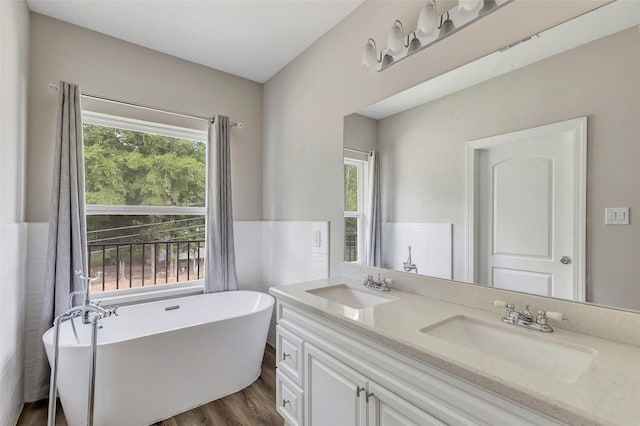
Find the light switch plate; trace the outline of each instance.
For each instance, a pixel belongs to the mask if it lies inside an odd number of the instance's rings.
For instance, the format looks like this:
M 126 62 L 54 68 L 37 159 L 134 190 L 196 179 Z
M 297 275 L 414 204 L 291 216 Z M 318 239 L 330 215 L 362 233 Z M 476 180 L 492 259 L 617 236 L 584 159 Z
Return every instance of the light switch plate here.
M 626 208 L 605 208 L 605 224 L 610 225 L 628 225 L 630 222 L 629 218 L 630 210 L 627 206 Z

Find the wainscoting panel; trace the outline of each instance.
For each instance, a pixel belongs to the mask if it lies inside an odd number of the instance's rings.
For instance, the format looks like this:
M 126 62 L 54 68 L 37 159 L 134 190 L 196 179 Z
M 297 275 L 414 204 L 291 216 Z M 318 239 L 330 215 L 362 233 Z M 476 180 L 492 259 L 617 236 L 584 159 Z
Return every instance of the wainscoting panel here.
M 23 380 L 25 312 L 25 262 L 27 250 L 25 224 L 21 223 L 0 224 L 0 301 L 0 425 L 14 425 L 21 411 L 24 400 Z

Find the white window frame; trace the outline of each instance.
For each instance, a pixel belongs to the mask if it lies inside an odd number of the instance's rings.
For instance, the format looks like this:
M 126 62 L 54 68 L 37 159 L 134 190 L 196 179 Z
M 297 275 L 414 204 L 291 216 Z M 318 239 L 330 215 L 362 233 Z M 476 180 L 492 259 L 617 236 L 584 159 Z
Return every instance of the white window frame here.
M 344 157 L 344 166 L 355 166 L 357 169 L 357 211 L 350 211 L 346 210 L 346 204 L 344 211 L 344 218 L 357 218 L 357 259 L 348 263 L 362 263 L 364 259 L 364 253 L 365 241 L 364 237 L 365 221 L 365 214 L 364 212 L 365 202 L 364 198 L 365 194 L 365 172 L 367 163 L 365 161 Z M 343 176 L 343 194 L 346 189 L 346 183 Z M 346 228 L 344 234 L 346 240 Z
M 206 131 L 163 124 L 83 110 L 82 114 L 83 124 L 88 124 L 116 128 L 138 132 L 157 134 L 169 137 L 187 139 L 204 143 L 208 150 L 208 136 Z M 204 281 L 200 279 L 168 284 L 157 285 L 134 288 L 126 288 L 100 292 L 91 296 L 92 300 L 99 300 L 111 303 L 133 303 L 199 293 L 203 292 Z M 158 206 L 105 205 L 91 204 L 85 204 L 86 215 L 179 215 L 206 216 L 206 207 Z M 205 184 L 205 192 L 208 184 L 208 180 Z

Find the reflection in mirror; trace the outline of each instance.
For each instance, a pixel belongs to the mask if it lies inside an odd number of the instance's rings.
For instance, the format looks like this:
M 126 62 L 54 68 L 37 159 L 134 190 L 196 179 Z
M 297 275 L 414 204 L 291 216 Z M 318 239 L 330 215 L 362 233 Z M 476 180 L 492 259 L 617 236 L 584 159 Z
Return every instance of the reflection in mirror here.
M 636 310 L 640 310 L 640 225 L 634 221 L 634 211 L 640 211 L 640 193 L 635 186 L 640 178 L 640 2 L 617 1 L 348 115 L 344 120 L 345 196 L 345 261 L 514 290 Z M 380 162 L 375 174 L 373 158 Z

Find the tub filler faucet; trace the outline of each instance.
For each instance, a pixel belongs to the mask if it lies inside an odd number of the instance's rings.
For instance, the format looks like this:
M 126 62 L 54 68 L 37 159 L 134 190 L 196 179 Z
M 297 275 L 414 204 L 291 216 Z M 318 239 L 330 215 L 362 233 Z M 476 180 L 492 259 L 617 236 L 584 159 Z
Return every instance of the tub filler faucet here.
M 106 317 L 116 313 L 117 307 L 109 308 L 104 308 L 100 306 L 100 302 L 92 302 L 90 299 L 90 287 L 91 283 L 100 279 L 103 273 L 99 271 L 95 278 L 84 276 L 81 270 L 76 270 L 75 275 L 77 278 L 83 281 L 83 290 L 72 292 L 69 297 L 69 309 L 73 308 L 73 297 L 77 295 L 83 295 L 83 303 L 81 306 L 83 313 L 83 324 L 91 324 L 90 313 L 94 313 Z
M 412 256 L 411 252 L 412 246 L 408 246 L 408 252 L 409 252 L 407 260 L 403 263 L 403 268 L 405 272 L 408 272 L 415 271 L 416 275 L 418 273 L 418 269 L 416 265 L 414 264 L 412 260 Z
M 78 337 L 73 319 L 81 316 L 83 324 L 91 324 L 91 347 L 89 369 L 89 397 L 87 403 L 87 425 L 92 426 L 95 398 L 95 383 L 98 322 L 102 319 L 113 315 L 118 316 L 117 311 L 118 307 L 102 307 L 90 301 L 90 282 L 100 278 L 100 271 L 94 279 L 83 276 L 82 271 L 76 269 L 75 274 L 78 279 L 84 280 L 83 291 L 72 292 L 69 297 L 69 309 L 55 318 L 53 325 L 54 330 L 53 345 L 53 355 L 51 361 L 51 369 L 47 426 L 55 426 L 57 389 L 57 378 L 59 362 L 59 336 L 61 323 L 70 321 L 77 339 Z M 74 307 L 72 302 L 75 295 L 83 295 L 83 304 Z

